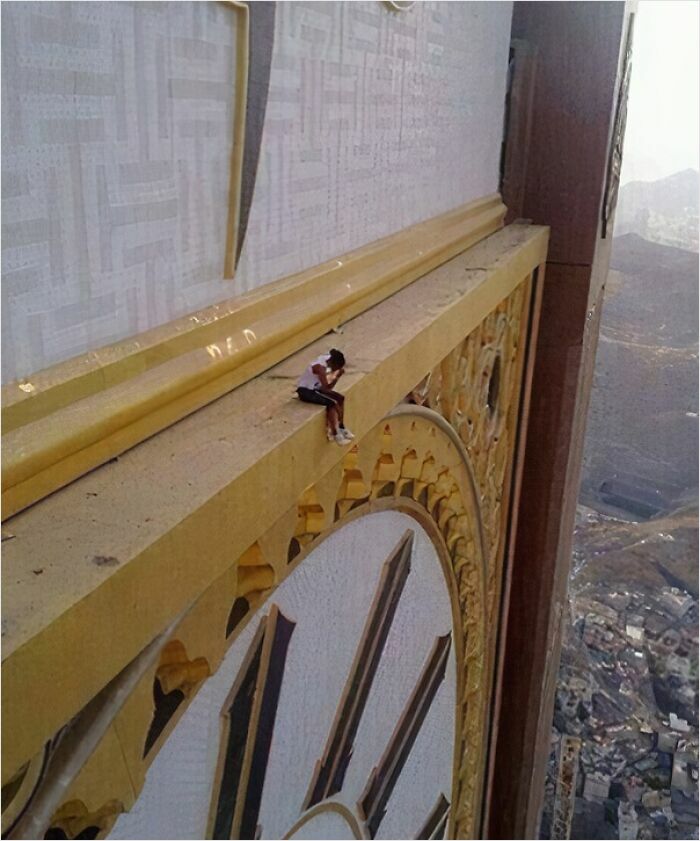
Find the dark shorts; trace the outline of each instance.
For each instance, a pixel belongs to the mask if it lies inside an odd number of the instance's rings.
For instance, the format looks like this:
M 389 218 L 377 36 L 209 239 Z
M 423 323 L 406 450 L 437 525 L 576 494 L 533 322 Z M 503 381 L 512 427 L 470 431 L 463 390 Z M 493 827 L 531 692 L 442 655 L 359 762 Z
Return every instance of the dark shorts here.
M 305 402 L 326 406 L 327 407 L 336 405 L 339 401 L 329 394 L 325 394 L 315 389 L 310 389 L 302 387 L 297 388 L 297 392 L 299 399 Z

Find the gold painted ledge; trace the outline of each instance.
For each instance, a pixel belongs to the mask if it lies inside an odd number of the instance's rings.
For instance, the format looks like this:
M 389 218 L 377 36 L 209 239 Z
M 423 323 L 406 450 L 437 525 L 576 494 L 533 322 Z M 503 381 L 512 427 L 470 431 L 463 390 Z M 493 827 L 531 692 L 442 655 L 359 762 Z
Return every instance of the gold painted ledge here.
M 324 338 L 130 450 L 116 462 L 105 464 L 12 518 L 7 527 L 14 537 L 4 543 L 3 585 L 4 593 L 2 687 L 3 731 L 3 782 L 40 750 L 45 743 L 180 614 L 198 599 L 283 513 L 293 508 L 305 490 L 341 462 L 346 451 L 325 441 L 323 410 L 293 400 L 294 380 L 309 357 L 328 347 Z M 344 382 L 348 417 L 359 440 L 396 406 L 447 354 L 546 259 L 547 229 L 512 224 L 347 323 L 341 342 L 350 362 Z
M 46 369 L 25 381 L 11 383 L 2 390 L 2 421 L 3 431 L 2 500 L 3 520 L 217 398 L 379 302 L 502 227 L 506 208 L 495 194 L 409 228 L 312 269 L 268 285 L 249 294 L 226 301 L 126 340 Z

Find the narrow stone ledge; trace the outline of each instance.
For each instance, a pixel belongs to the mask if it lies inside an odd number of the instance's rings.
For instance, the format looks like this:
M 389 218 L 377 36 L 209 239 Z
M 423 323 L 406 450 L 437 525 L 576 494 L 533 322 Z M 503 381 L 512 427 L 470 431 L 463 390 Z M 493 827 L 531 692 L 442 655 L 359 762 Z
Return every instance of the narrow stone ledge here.
M 2 388 L 3 443 L 6 455 L 2 464 L 2 517 L 8 518 L 248 381 L 342 323 L 354 318 L 502 227 L 505 208 L 496 193 L 410 227 L 320 265 L 119 342 L 37 372 L 29 381 L 11 383 Z

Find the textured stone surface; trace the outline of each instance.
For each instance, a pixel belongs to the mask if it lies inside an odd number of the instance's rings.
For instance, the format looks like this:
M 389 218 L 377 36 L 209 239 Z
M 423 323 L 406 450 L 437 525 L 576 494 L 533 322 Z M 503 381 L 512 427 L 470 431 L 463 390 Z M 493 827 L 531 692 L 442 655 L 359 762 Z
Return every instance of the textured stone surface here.
M 11 3 L 3 8 L 3 380 L 19 377 L 333 257 L 496 190 L 510 20 L 511 3 L 419 3 L 403 14 L 390 11 L 384 3 L 282 3 L 277 10 L 269 94 L 256 183 L 240 265 L 234 282 L 223 280 L 234 96 L 236 13 L 224 3 L 58 3 Z

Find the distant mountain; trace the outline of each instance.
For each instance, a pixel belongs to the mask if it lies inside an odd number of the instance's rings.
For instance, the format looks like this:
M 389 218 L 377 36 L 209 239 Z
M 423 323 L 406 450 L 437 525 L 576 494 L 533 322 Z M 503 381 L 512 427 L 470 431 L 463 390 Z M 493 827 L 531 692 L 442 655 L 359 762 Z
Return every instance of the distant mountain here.
M 700 174 L 696 170 L 688 169 L 655 181 L 634 181 L 621 186 L 614 226 L 616 237 L 632 232 L 652 241 L 698 251 L 698 229 Z
M 699 206 L 698 192 L 700 185 L 700 173 L 693 169 L 687 169 L 654 181 L 635 181 L 629 182 L 621 187 L 618 205 L 646 203 L 653 211 L 667 215 L 677 215 L 687 208 L 692 208 L 697 214 Z
M 613 504 L 635 516 L 654 498 L 654 506 L 663 511 L 674 505 L 685 489 L 697 487 L 698 431 L 698 254 L 680 248 L 649 241 L 632 232 L 614 239 L 605 298 L 585 447 L 582 498 L 587 504 L 600 507 L 602 503 Z
M 614 238 L 604 306 L 603 329 L 608 333 L 621 331 L 639 341 L 665 347 L 696 347 L 698 338 L 698 255 L 686 249 L 650 241 L 633 232 Z

